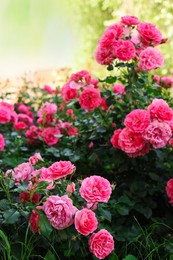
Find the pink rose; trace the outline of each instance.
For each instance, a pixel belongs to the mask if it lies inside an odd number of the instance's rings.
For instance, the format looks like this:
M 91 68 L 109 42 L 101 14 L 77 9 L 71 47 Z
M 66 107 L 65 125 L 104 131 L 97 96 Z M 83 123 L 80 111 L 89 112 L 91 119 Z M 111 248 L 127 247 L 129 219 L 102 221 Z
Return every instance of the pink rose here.
M 58 161 L 60 162 L 56 162 L 51 165 L 48 169 L 49 169 L 51 178 L 55 180 L 61 178 L 62 178 L 68 175 L 73 173 L 75 170 L 76 169 L 74 165 L 69 161 Z
M 116 148 L 121 149 L 121 147 L 120 147 L 118 142 L 119 140 L 119 136 L 122 130 L 123 129 L 118 129 L 116 130 L 115 130 L 113 135 L 110 141 L 111 141 L 112 145 Z
M 109 199 L 112 191 L 110 183 L 108 180 L 102 177 L 93 175 L 95 176 L 93 176 L 83 179 L 82 184 L 80 190 L 80 195 L 88 202 L 108 202 Z
M 113 89 L 114 93 L 119 94 L 126 94 L 125 87 L 124 85 L 120 83 L 117 83 L 113 85 Z
M 140 133 L 136 133 L 127 128 L 124 128 L 119 135 L 118 142 L 118 144 L 123 151 L 129 154 L 130 153 L 135 153 L 142 150 L 145 144 L 145 141 L 143 137 Z
M 150 122 L 150 115 L 148 111 L 141 109 L 135 109 L 127 115 L 124 121 L 124 125 L 131 130 L 137 133 L 143 133 L 145 129 L 149 126 Z
M 114 47 L 114 53 L 115 57 L 119 59 L 119 60 L 126 61 L 127 61 L 135 57 L 136 52 L 135 48 L 133 44 L 130 40 L 119 40 L 115 42 Z
M 103 45 L 99 44 L 98 45 L 95 52 L 94 56 L 97 62 L 102 65 L 108 65 L 112 63 L 115 58 L 114 55 L 114 50 L 113 46 L 109 47 L 101 46 Z
M 171 178 L 167 183 L 166 187 L 166 191 L 167 195 L 170 199 L 169 203 L 170 202 L 173 206 L 173 178 Z
M 155 149 L 161 148 L 165 146 L 171 137 L 172 136 L 172 132 L 170 126 L 166 123 L 165 122 L 153 121 L 148 127 L 145 131 L 144 135 L 145 140 L 149 141 Z
M 139 24 L 139 20 L 138 17 L 134 16 L 125 16 L 121 17 L 121 23 L 123 23 L 125 25 L 132 26 L 130 25 L 135 25 Z
M 70 81 L 66 83 L 62 88 L 62 91 L 61 95 L 62 93 L 62 98 L 67 102 L 68 102 L 72 99 L 75 99 L 77 97 L 77 93 L 78 93 L 77 89 L 71 88 L 70 85 Z
M 28 127 L 26 123 L 24 122 L 17 122 L 14 124 L 14 128 L 16 131 L 23 130 L 24 130 Z
M 89 244 L 90 251 L 99 259 L 103 259 L 109 255 L 114 249 L 114 241 L 112 236 L 107 230 L 103 229 L 102 228 L 99 232 L 92 234 L 88 242 Z
M 60 135 L 60 130 L 58 128 L 54 127 L 48 127 L 44 128 L 44 129 L 42 133 L 42 136 L 44 140 L 45 143 L 49 146 L 50 146 L 54 145 L 58 143 L 59 139 L 60 138 L 56 137 L 56 135 Z
M 17 184 L 19 184 L 21 180 L 26 182 L 30 180 L 31 176 L 31 175 L 34 170 L 33 166 L 28 162 L 24 163 L 23 163 L 14 168 L 14 171 L 12 171 L 12 176 L 16 183 Z
M 94 212 L 92 210 L 85 208 L 81 210 L 76 212 L 74 220 L 75 227 L 78 232 L 83 235 L 86 236 L 95 231 L 96 230 L 98 226 L 98 222 Z
M 39 117 L 37 121 L 39 123 L 44 125 L 46 124 L 55 123 L 55 115 L 57 111 L 57 105 L 53 103 L 45 102 L 38 111 L 37 114 Z
M 165 122 L 164 121 L 169 123 L 173 118 L 173 111 L 169 106 L 166 101 L 165 101 L 162 99 L 156 99 L 156 97 L 148 107 L 148 110 L 150 114 L 150 118 L 153 119 L 155 119 L 161 122 Z
M 73 109 L 67 109 L 66 111 L 66 115 L 70 116 L 74 114 L 74 113 Z
M 25 135 L 27 138 L 36 139 L 41 135 L 42 131 L 42 129 L 34 125 L 33 125 L 26 131 Z
M 71 195 L 75 190 L 75 184 L 73 181 L 70 185 L 69 183 L 66 189 L 67 194 L 68 192 L 68 195 Z
M 33 165 L 37 164 L 38 161 L 43 161 L 42 157 L 41 157 L 40 153 L 35 153 L 34 155 L 29 158 L 29 162 Z
M 27 124 L 28 125 L 32 125 L 33 123 L 33 119 L 29 116 L 25 114 L 18 114 L 18 120 L 23 122 Z
M 42 168 L 39 169 L 32 172 L 32 182 L 29 184 L 28 189 L 31 190 L 36 189 L 38 184 L 42 181 L 45 181 L 49 183 L 49 185 L 45 188 L 48 190 L 54 189 L 55 185 L 54 187 L 54 181 L 51 176 L 50 174 L 50 170 L 47 168 L 42 167 Z
M 79 98 L 79 103 L 81 107 L 81 108 L 85 109 L 89 111 L 91 111 L 98 107 L 101 103 L 102 99 L 101 98 L 100 92 L 99 90 L 94 88 L 90 86 L 86 88 L 81 94 Z
M 39 222 L 40 216 L 37 212 L 36 210 L 32 210 L 32 213 L 29 220 L 30 226 L 32 233 L 34 233 L 39 232 L 37 233 L 41 232 L 39 230 Z
M 152 47 L 147 47 L 147 48 L 141 51 L 139 57 L 139 61 L 138 66 L 140 70 L 151 71 L 153 69 L 157 69 L 155 68 L 162 67 L 164 64 L 164 59 L 162 55 L 159 50 L 156 49 Z
M 68 227 L 73 224 L 73 216 L 76 212 L 77 211 L 76 207 L 73 206 L 73 203 L 71 199 L 66 195 L 65 195 L 61 197 L 57 195 L 55 196 L 49 196 L 45 202 L 44 201 L 43 206 L 37 206 L 38 209 L 42 209 L 45 213 L 50 223 L 55 229 L 60 230 L 61 230 Z
M 137 29 L 140 35 L 142 41 L 144 45 L 148 46 L 150 45 L 155 46 L 160 44 L 162 40 L 162 35 L 160 31 L 156 28 L 156 26 L 150 23 L 144 22 L 140 22 L 138 25 Z
M 11 111 L 7 108 L 2 106 L 2 108 L 0 105 L 0 122 L 1 124 L 5 124 L 9 122 L 10 122 L 11 118 Z
M 3 151 L 5 146 L 5 142 L 4 138 L 2 134 L 0 134 L 0 151 Z
M 49 94 L 53 94 L 53 90 L 52 89 L 49 85 L 44 85 L 44 86 L 43 90 Z
M 128 156 L 132 158 L 138 157 L 139 156 L 143 156 L 148 153 L 149 153 L 150 149 L 149 143 L 145 143 L 144 147 L 140 150 L 134 153 L 127 153 Z

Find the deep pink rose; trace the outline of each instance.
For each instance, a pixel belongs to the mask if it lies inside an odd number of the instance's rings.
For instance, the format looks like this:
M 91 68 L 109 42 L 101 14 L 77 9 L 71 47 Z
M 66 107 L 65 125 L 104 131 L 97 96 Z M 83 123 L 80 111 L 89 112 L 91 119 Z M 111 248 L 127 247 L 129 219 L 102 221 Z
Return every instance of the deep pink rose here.
M 94 56 L 97 62 L 102 65 L 108 65 L 112 63 L 115 58 L 114 55 L 114 50 L 113 46 L 109 47 L 101 46 L 103 45 L 99 44 L 98 45 L 95 52 Z
M 120 83 L 117 83 L 113 85 L 113 89 L 114 93 L 119 94 L 126 94 L 125 87 L 124 85 Z
M 173 206 L 173 178 L 171 178 L 167 183 L 166 187 L 166 191 L 167 195 L 170 199 L 169 203 L 170 202 Z
M 56 135 L 60 135 L 60 130 L 58 128 L 54 127 L 48 127 L 44 128 L 44 129 L 42 133 L 42 136 L 44 140 L 45 143 L 49 146 L 50 146 L 54 145 L 58 143 L 59 139 L 60 138 L 56 137 Z
M 48 85 L 44 85 L 43 90 L 49 94 L 53 94 L 53 89 Z
M 53 103 L 45 102 L 40 108 L 37 113 L 37 114 L 39 117 L 37 121 L 40 124 L 44 124 L 42 125 L 46 124 L 55 123 L 55 115 L 57 111 L 57 105 Z
M 148 110 L 150 114 L 150 118 L 152 119 L 156 119 L 161 122 L 165 122 L 164 121 L 169 123 L 173 118 L 173 111 L 169 106 L 167 102 L 162 99 L 156 99 L 156 97 L 148 107 Z
M 155 68 L 162 67 L 164 64 L 164 59 L 160 51 L 152 47 L 147 47 L 147 48 L 141 51 L 140 54 L 139 60 L 138 67 L 140 70 L 151 71 L 153 69 L 157 69 Z
M 99 232 L 92 234 L 88 242 L 89 244 L 90 251 L 99 259 L 103 259 L 109 255 L 114 249 L 114 241 L 112 236 L 107 230 L 103 229 L 102 228 Z
M 71 88 L 70 85 L 70 81 L 66 83 L 62 88 L 62 91 L 61 95 L 62 93 L 62 98 L 67 102 L 68 102 L 72 99 L 75 99 L 77 97 L 77 93 L 78 93 L 77 89 Z
M 137 29 L 140 35 L 142 41 L 144 45 L 148 46 L 150 45 L 155 46 L 160 44 L 162 40 L 162 35 L 160 31 L 156 28 L 156 26 L 150 23 L 144 22 L 140 22 L 138 25 Z
M 7 108 L 2 106 L 2 108 L 0 105 L 0 122 L 1 124 L 5 124 L 9 122 L 10 122 L 11 118 L 11 111 Z
M 27 138 L 36 139 L 37 139 L 40 135 L 41 137 L 42 129 L 34 125 L 33 125 L 26 131 L 25 135 Z
M 36 193 L 32 194 L 32 198 L 30 192 L 28 191 L 22 191 L 24 192 L 20 193 L 19 197 L 21 204 L 24 204 L 29 201 L 31 202 L 38 203 L 40 201 L 41 195 L 42 194 L 38 194 Z
M 145 143 L 144 147 L 140 150 L 134 153 L 127 153 L 128 156 L 132 158 L 138 157 L 139 156 L 143 156 L 148 153 L 149 153 L 150 149 L 150 147 L 149 143 Z
M 130 25 L 135 25 L 139 24 L 139 20 L 138 17 L 134 16 L 125 16 L 121 17 L 121 23 L 123 23 L 125 25 L 132 26 Z
M 80 190 L 80 195 L 88 202 L 108 202 L 109 199 L 112 191 L 110 183 L 108 180 L 102 177 L 94 175 L 95 176 L 88 177 L 83 180 L 82 183 Z
M 29 220 L 31 231 L 34 233 L 38 232 L 39 234 L 39 222 L 40 216 L 37 212 L 36 210 L 32 210 L 32 213 Z
M 3 151 L 5 146 L 5 140 L 2 134 L 0 134 L 0 151 Z
M 147 129 L 146 128 L 145 132 L 143 136 L 144 136 L 145 140 L 149 141 L 155 149 L 161 148 L 165 146 L 171 137 L 172 136 L 172 132 L 170 126 L 165 122 L 161 122 L 154 120 L 156 121 L 151 122 Z
M 114 53 L 115 57 L 119 59 L 119 60 L 126 61 L 127 61 L 135 57 L 136 52 L 135 48 L 133 44 L 130 40 L 119 40 L 115 42 L 114 47 Z
M 33 119 L 29 116 L 26 114 L 18 114 L 18 121 L 21 121 L 27 124 L 28 125 L 32 125 L 33 123 Z
M 24 163 L 23 163 L 14 168 L 14 171 L 12 171 L 12 176 L 16 183 L 17 184 L 19 184 L 21 180 L 26 182 L 30 180 L 31 176 L 31 175 L 34 170 L 33 166 L 28 162 Z
M 84 90 L 81 94 L 79 98 L 79 103 L 81 107 L 81 108 L 85 109 L 89 111 L 91 111 L 98 107 L 101 103 L 102 99 L 100 93 L 100 91 L 99 90 L 89 86 L 85 89 Z
M 77 231 L 81 234 L 86 236 L 93 232 L 97 229 L 98 225 L 98 222 L 94 212 L 92 210 L 85 208 L 81 210 L 76 212 L 74 220 L 75 227 Z
M 124 125 L 131 130 L 137 133 L 143 133 L 145 129 L 149 126 L 150 122 L 150 115 L 148 111 L 141 109 L 135 109 L 127 115 L 124 121 Z
M 112 32 L 113 30 L 114 34 L 114 39 L 117 40 L 122 38 L 124 33 L 124 26 L 121 24 L 114 24 L 109 26 L 108 26 L 105 31 L 103 36 L 102 36 L 103 38 L 105 34 L 106 36 L 106 33 L 111 31 Z M 99 42 L 103 43 L 102 42 L 102 38 L 101 39 Z
M 113 135 L 110 141 L 111 141 L 112 145 L 116 148 L 121 149 L 121 147 L 120 147 L 118 142 L 119 138 L 119 134 L 121 133 L 122 129 L 118 129 L 116 130 L 115 130 Z
M 50 223 L 55 229 L 60 230 L 61 230 L 68 227 L 73 224 L 73 216 L 76 212 L 77 211 L 76 207 L 73 206 L 73 203 L 71 199 L 66 195 L 65 195 L 61 197 L 57 195 L 55 196 L 49 196 L 42 206 L 37 207 L 38 209 L 42 209 L 45 213 Z
M 51 178 L 55 180 L 66 176 L 73 173 L 75 170 L 76 169 L 74 165 L 69 161 L 58 161 L 60 162 L 56 162 L 51 165 L 48 169 L 49 169 Z
M 24 122 L 17 122 L 14 124 L 14 128 L 16 131 L 23 130 L 24 130 L 28 127 L 26 123 Z
M 129 154 L 130 153 L 135 153 L 143 149 L 144 145 L 145 145 L 145 141 L 141 134 L 140 133 L 136 133 L 127 128 L 124 128 L 119 135 L 118 142 L 118 144 L 123 151 Z

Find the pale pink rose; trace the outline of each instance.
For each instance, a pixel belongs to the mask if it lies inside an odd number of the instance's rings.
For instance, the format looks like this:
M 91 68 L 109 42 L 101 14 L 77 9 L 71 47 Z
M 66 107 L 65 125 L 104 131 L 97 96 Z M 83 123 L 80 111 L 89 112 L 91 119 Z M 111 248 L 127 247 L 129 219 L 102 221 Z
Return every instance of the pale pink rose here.
M 139 20 L 138 17 L 134 16 L 125 16 L 121 17 L 121 23 L 123 23 L 125 25 L 132 26 L 130 25 L 135 25 L 139 24 Z
M 120 83 L 117 83 L 113 85 L 113 89 L 114 93 L 119 94 L 126 94 L 125 87 L 124 85 Z
M 152 47 L 147 47 L 147 48 L 141 51 L 140 53 L 138 67 L 140 70 L 151 71 L 153 69 L 157 69 L 155 68 L 162 67 L 164 64 L 164 59 L 160 51 Z
M 80 194 L 86 201 L 90 203 L 93 202 L 108 202 L 109 199 L 112 191 L 110 183 L 108 180 L 102 177 L 94 175 L 84 179 L 82 182 L 82 184 L 80 190 Z
M 70 81 L 68 82 L 62 87 L 62 91 L 61 94 L 63 99 L 67 102 L 68 102 L 72 99 L 75 99 L 77 97 L 77 93 L 78 93 L 77 89 L 74 89 L 70 87 Z
M 80 80 L 80 84 L 82 81 L 85 81 L 85 83 L 90 83 L 91 77 L 88 71 L 86 70 L 82 70 L 76 73 L 74 73 L 70 76 L 70 80 L 72 81 L 79 82 Z
M 53 94 L 53 89 L 48 85 L 44 85 L 43 90 L 49 94 Z
M 25 130 L 28 126 L 25 122 L 17 122 L 13 125 L 15 130 L 17 131 L 21 130 Z
M 128 156 L 132 158 L 138 157 L 139 156 L 143 156 L 149 153 L 150 149 L 150 147 L 149 143 L 146 143 L 142 149 L 134 153 L 127 153 Z
M 10 122 L 11 118 L 11 111 L 7 108 L 2 106 L 2 108 L 0 105 L 0 124 L 5 124 L 9 122 Z
M 60 162 L 56 162 L 51 165 L 48 169 L 50 170 L 50 175 L 52 179 L 56 180 L 64 177 L 73 173 L 75 170 L 76 169 L 74 165 L 69 161 L 58 161 Z
M 24 163 L 23 163 L 14 168 L 14 171 L 12 171 L 12 176 L 15 181 L 16 184 L 19 184 L 21 180 L 26 182 L 30 180 L 31 179 L 31 175 L 34 170 L 33 166 L 28 162 Z
M 107 257 L 114 249 L 114 240 L 112 236 L 107 230 L 103 229 L 102 228 L 99 232 L 95 233 L 92 234 L 88 242 L 89 244 L 89 248 L 92 253 L 99 259 L 103 259 Z
M 143 133 L 145 129 L 149 126 L 150 122 L 150 116 L 149 112 L 143 109 L 136 109 L 132 111 L 131 111 L 126 117 L 124 121 L 124 125 L 131 130 L 137 133 Z
M 66 189 L 66 191 L 70 196 L 75 190 L 75 184 L 73 181 L 70 185 L 69 183 Z
M 73 203 L 71 199 L 66 195 L 65 195 L 61 197 L 57 195 L 55 196 L 49 196 L 47 199 L 43 204 L 43 206 L 37 206 L 38 209 L 42 209 L 46 215 L 51 224 L 55 229 L 60 230 L 64 229 L 72 225 L 73 223 L 73 216 L 76 212 L 77 211 L 76 207 L 73 206 Z
M 85 83 L 83 82 L 79 82 L 71 81 L 69 84 L 70 88 L 73 89 L 79 90 L 80 89 L 84 87 L 85 85 Z
M 24 122 L 28 125 L 32 125 L 33 123 L 33 119 L 31 117 L 26 114 L 18 114 L 18 120 Z
M 58 143 L 59 139 L 60 138 L 56 137 L 56 135 L 60 135 L 60 130 L 58 128 L 54 127 L 48 127 L 44 128 L 44 129 L 42 133 L 42 136 L 44 140 L 45 143 L 49 146 L 50 146 L 54 145 Z
M 119 40 L 115 42 L 114 47 L 114 53 L 115 57 L 119 59 L 119 60 L 126 61 L 127 61 L 135 57 L 136 53 L 136 51 L 133 43 L 129 40 Z
M 85 236 L 86 236 L 92 233 L 96 230 L 98 226 L 98 222 L 94 212 L 92 210 L 85 208 L 84 209 L 77 211 L 75 215 L 74 222 L 76 230 L 81 234 Z
M 147 129 L 146 129 L 144 134 L 143 135 L 145 139 L 146 140 L 152 144 L 153 148 L 157 149 L 160 148 L 164 147 L 168 142 L 172 135 L 172 132 L 170 127 L 167 123 L 163 122 L 161 122 L 154 120 L 156 121 L 151 122 Z
M 43 161 L 42 157 L 41 157 L 40 153 L 35 153 L 34 155 L 29 158 L 29 162 L 33 165 L 37 164 L 38 161 Z
M 118 140 L 118 144 L 123 151 L 127 153 L 135 153 L 143 149 L 144 145 L 145 145 L 145 141 L 143 137 L 140 133 L 136 133 L 127 128 L 124 128 L 119 135 Z
M 92 210 L 92 211 L 96 210 L 98 206 L 98 202 L 91 203 L 87 202 L 86 207 L 87 208 Z
M 118 142 L 120 133 L 121 133 L 122 129 L 117 129 L 116 131 L 115 129 L 113 136 L 112 136 L 110 141 L 115 148 L 121 149 L 121 147 L 120 147 Z
M 173 178 L 171 178 L 167 183 L 166 187 L 166 191 L 167 195 L 170 199 L 169 203 L 170 202 L 173 206 Z
M 140 35 L 142 42 L 147 46 L 151 45 L 154 46 L 159 45 L 161 43 L 162 39 L 162 35 L 160 31 L 156 28 L 156 26 L 150 23 L 144 22 L 140 22 L 138 25 L 137 29 Z
M 102 99 L 100 93 L 100 91 L 99 90 L 94 88 L 95 87 L 87 87 L 81 94 L 79 98 L 79 103 L 81 107 L 81 108 L 85 109 L 89 111 L 91 111 L 98 107 L 101 103 Z
M 153 99 L 152 103 L 148 106 L 148 110 L 150 114 L 150 118 L 153 119 L 155 119 L 161 122 L 164 121 L 168 123 L 172 120 L 173 120 L 173 111 L 169 106 L 167 102 L 162 99 L 155 99 L 157 98 Z
M 3 151 L 5 146 L 5 140 L 2 134 L 0 134 L 0 151 Z

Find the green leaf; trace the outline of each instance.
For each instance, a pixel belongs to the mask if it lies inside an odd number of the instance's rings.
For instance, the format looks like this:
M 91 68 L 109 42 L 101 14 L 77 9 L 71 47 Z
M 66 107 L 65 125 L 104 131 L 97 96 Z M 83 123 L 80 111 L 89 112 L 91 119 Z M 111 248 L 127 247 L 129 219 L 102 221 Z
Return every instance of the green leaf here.
M 7 253 L 7 259 L 10 260 L 11 260 L 10 252 L 11 250 L 9 242 L 7 236 L 2 232 L 4 231 L 0 230 L 0 239 L 1 237 L 4 242 L 5 246 L 4 247 Z
M 46 181 L 42 181 L 38 183 L 40 184 L 37 185 L 36 191 L 38 192 L 46 189 L 46 188 L 50 183 Z
M 55 255 L 49 250 L 46 255 L 45 254 L 44 260 L 56 260 L 57 259 Z
M 139 260 L 133 255 L 130 254 L 128 255 L 124 258 L 122 259 L 125 260 Z
M 47 218 L 44 214 L 40 214 L 39 225 L 40 229 L 40 233 L 44 236 L 48 238 L 49 238 L 51 233 L 53 229 L 51 225 L 50 224 L 49 220 Z
M 10 209 L 5 211 L 3 215 L 3 216 L 5 220 L 3 221 L 7 224 L 13 224 L 17 222 L 18 222 L 20 215 L 20 214 L 16 209 L 12 208 Z
M 109 260 L 119 260 L 119 259 L 116 253 L 114 252 L 112 253 L 111 253 L 108 259 Z
M 9 209 L 10 207 L 9 203 L 7 199 L 3 199 L 1 200 L 0 201 L 0 209 L 4 211 L 5 210 Z
M 129 208 L 126 206 L 121 205 L 120 207 L 120 205 L 116 205 L 115 210 L 116 208 L 116 210 L 120 215 L 124 216 L 129 214 Z
M 111 222 L 111 217 L 112 217 L 111 213 L 107 210 L 104 209 L 100 207 L 99 210 L 102 216 L 103 217 L 105 218 L 103 219 L 109 220 L 107 221 Z

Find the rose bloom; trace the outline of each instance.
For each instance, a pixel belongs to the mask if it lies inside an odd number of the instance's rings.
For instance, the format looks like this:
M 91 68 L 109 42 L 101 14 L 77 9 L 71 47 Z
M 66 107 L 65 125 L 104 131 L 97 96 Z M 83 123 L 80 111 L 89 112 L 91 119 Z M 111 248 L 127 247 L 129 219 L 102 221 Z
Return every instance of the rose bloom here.
M 18 114 L 18 120 L 24 122 L 28 125 L 32 125 L 33 123 L 33 119 L 29 116 L 25 114 Z
M 111 186 L 109 181 L 106 179 L 102 177 L 94 175 L 84 179 L 80 188 L 80 195 L 88 202 L 108 202 L 109 199 L 112 192 Z
M 34 155 L 29 158 L 29 162 L 33 165 L 37 164 L 38 161 L 43 161 L 42 157 L 41 157 L 40 153 L 35 153 Z
M 26 182 L 30 180 L 31 176 L 31 175 L 34 170 L 33 166 L 28 162 L 24 163 L 23 163 L 14 168 L 14 171 L 12 171 L 12 176 L 16 183 L 17 184 L 19 184 L 21 180 Z
M 47 185 L 46 190 L 49 190 L 54 189 L 55 185 L 54 187 L 54 181 L 51 176 L 50 173 L 49 169 L 43 167 L 39 169 L 32 172 L 32 181 L 33 182 L 29 183 L 28 188 L 30 190 L 32 190 L 36 188 L 38 184 L 42 181 L 48 182 L 48 187 Z
M 125 87 L 123 84 L 119 83 L 113 85 L 113 89 L 114 93 L 119 94 L 126 94 Z
M 106 33 L 111 31 L 112 32 L 113 30 L 115 40 L 121 39 L 123 37 L 124 31 L 124 27 L 123 25 L 118 23 L 119 24 L 114 24 L 107 27 L 105 31 L 103 36 L 107 34 Z M 101 42 L 102 42 L 102 40 L 98 41 Z
M 81 210 L 76 212 L 74 220 L 75 227 L 78 232 L 83 235 L 86 236 L 95 231 L 96 230 L 98 226 L 98 222 L 94 212 L 92 210 L 85 208 Z
M 73 216 L 76 212 L 77 211 L 76 207 L 73 206 L 73 203 L 71 199 L 66 195 L 65 195 L 61 197 L 57 195 L 55 196 L 49 196 L 45 202 L 44 201 L 43 206 L 37 206 L 38 209 L 42 209 L 46 215 L 51 224 L 55 229 L 60 230 L 64 229 L 68 227 L 73 224 Z
M 173 139 L 172 137 L 169 141 L 169 145 L 173 148 Z
M 39 116 L 39 120 L 38 118 L 37 122 L 44 125 L 45 124 L 55 123 L 55 119 L 54 117 L 57 111 L 57 105 L 53 103 L 45 102 L 38 111 L 37 114 Z
M 119 40 L 115 42 L 114 47 L 114 53 L 115 57 L 119 59 L 119 60 L 126 61 L 127 61 L 135 57 L 136 52 L 135 48 L 133 44 L 130 40 Z
M 66 191 L 70 196 L 75 190 L 75 184 L 73 181 L 70 185 L 69 183 L 66 189 Z
M 147 48 L 141 51 L 139 57 L 139 61 L 138 66 L 140 70 L 152 71 L 150 70 L 155 69 L 162 66 L 164 65 L 164 59 L 160 51 L 152 47 L 147 47 Z
M 67 102 L 68 102 L 72 99 L 75 99 L 77 96 L 78 91 L 75 89 L 70 87 L 70 81 L 68 82 L 62 87 L 62 91 L 61 94 L 63 99 Z
M 143 156 L 149 153 L 150 149 L 150 147 L 149 143 L 145 143 L 144 147 L 140 150 L 134 153 L 127 153 L 128 156 L 132 158 L 135 158 L 139 156 Z
M 121 133 L 122 129 L 118 129 L 116 130 L 115 130 L 113 135 L 110 141 L 113 146 L 114 147 L 120 149 L 122 148 L 120 147 L 118 142 L 120 133 Z
M 73 173 L 75 170 L 76 169 L 74 165 L 69 161 L 59 161 L 54 163 L 48 168 L 50 172 L 50 175 L 52 179 L 56 180 L 60 178 L 64 177 Z
M 31 117 L 33 116 L 31 116 L 32 112 L 30 111 L 31 109 L 31 107 L 29 106 L 27 106 L 23 104 L 19 104 L 17 108 L 20 113 L 22 113 L 26 114 Z
M 167 195 L 170 199 L 169 203 L 170 202 L 173 206 L 173 178 L 171 178 L 167 183 L 166 187 L 166 191 Z
M 42 129 L 34 125 L 33 125 L 26 131 L 25 135 L 27 138 L 36 139 L 39 137 L 37 136 L 41 136 L 42 130 Z
M 7 108 L 2 106 L 2 108 L 0 105 L 0 122 L 1 124 L 5 124 L 9 122 L 10 122 L 11 118 L 11 111 Z
M 68 130 L 68 135 L 70 136 L 74 136 L 78 134 L 78 128 L 76 127 L 69 127 Z
M 112 63 L 115 58 L 114 55 L 114 50 L 113 46 L 109 47 L 101 46 L 103 45 L 99 44 L 98 45 L 95 52 L 94 56 L 97 62 L 102 65 L 108 65 Z
M 43 90 L 49 94 L 53 94 L 53 90 L 52 89 L 49 85 L 44 85 L 44 86 Z
M 86 70 L 81 70 L 76 73 L 72 73 L 71 77 L 70 75 L 70 80 L 75 82 L 82 83 L 82 81 L 85 81 L 85 83 L 90 83 L 91 77 L 88 71 Z
M 160 80 L 160 86 L 165 88 L 169 88 L 173 86 L 173 78 L 169 77 L 161 77 Z
M 124 16 L 122 17 L 121 18 L 121 23 L 125 25 L 132 26 L 130 25 L 135 25 L 139 24 L 139 21 L 138 17 L 134 16 Z
M 86 88 L 81 94 L 79 98 L 79 103 L 81 107 L 81 108 L 85 109 L 89 111 L 91 111 L 98 107 L 101 103 L 102 99 L 100 93 L 100 91 L 99 90 L 89 86 L 89 87 Z
M 66 111 L 66 115 L 70 116 L 74 114 L 74 113 L 73 109 L 67 109 Z
M 0 134 L 0 151 L 3 151 L 5 146 L 5 142 L 4 138 L 2 134 Z
M 45 143 L 49 146 L 51 146 L 57 144 L 59 140 L 59 138 L 54 135 L 58 135 L 60 134 L 60 130 L 58 128 L 54 127 L 47 127 L 45 128 L 44 129 L 42 133 L 42 136 L 44 140 Z
M 40 216 L 37 212 L 36 210 L 32 210 L 32 213 L 29 220 L 31 231 L 34 233 L 38 232 L 39 234 L 39 220 Z
M 26 123 L 24 122 L 17 122 L 14 124 L 14 128 L 16 131 L 20 130 L 24 130 L 28 127 Z
M 106 103 L 106 98 L 102 98 L 100 106 L 104 109 L 103 110 L 107 111 L 108 109 L 108 107 Z
M 155 46 L 160 44 L 162 40 L 162 35 L 160 31 L 156 28 L 156 26 L 150 23 L 144 22 L 140 22 L 138 25 L 137 29 L 139 34 L 140 34 L 141 39 L 144 45 L 148 46 L 151 45 Z
M 149 126 L 150 122 L 150 116 L 149 112 L 143 109 L 135 109 L 127 115 L 124 121 L 124 125 L 131 130 L 137 133 L 143 133 L 145 129 Z
M 30 197 L 30 193 L 29 191 L 25 191 L 21 193 L 20 193 L 19 197 L 21 204 L 24 204 L 29 201 L 31 202 L 38 203 L 40 201 L 41 195 L 41 194 L 34 193 L 32 197 Z
M 162 99 L 156 99 L 156 97 L 148 107 L 148 110 L 150 114 L 150 118 L 152 119 L 156 119 L 161 122 L 163 122 L 164 121 L 169 123 L 173 118 L 173 111 L 169 106 L 166 101 L 165 101 Z
M 165 146 L 171 137 L 172 136 L 172 132 L 170 127 L 167 123 L 163 122 L 160 122 L 155 120 L 155 121 L 152 122 L 145 131 L 144 135 L 145 140 L 149 141 L 155 149 L 161 148 Z
M 136 133 L 127 128 L 124 128 L 119 135 L 118 142 L 119 147 L 120 145 L 121 150 L 122 150 L 127 153 L 135 153 L 139 151 L 143 148 L 145 144 L 145 140 L 144 139 L 140 133 Z
M 90 251 L 99 259 L 103 259 L 107 257 L 114 249 L 114 241 L 112 236 L 107 230 L 103 229 L 102 228 L 99 232 L 95 233 L 92 234 L 88 242 L 89 244 Z

